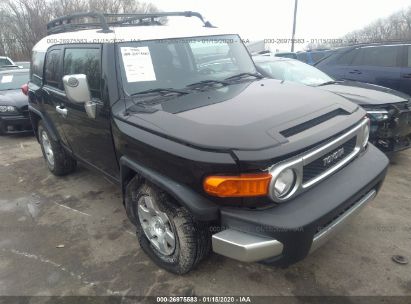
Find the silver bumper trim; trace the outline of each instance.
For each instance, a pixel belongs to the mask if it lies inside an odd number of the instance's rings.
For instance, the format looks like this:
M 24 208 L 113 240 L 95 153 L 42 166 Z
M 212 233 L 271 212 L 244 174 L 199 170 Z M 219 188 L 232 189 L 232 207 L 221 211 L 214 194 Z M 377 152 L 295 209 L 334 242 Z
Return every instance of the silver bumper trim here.
M 320 247 L 330 239 L 334 234 L 340 230 L 349 219 L 356 214 L 358 214 L 367 203 L 374 199 L 377 193 L 375 189 L 369 192 L 362 198 L 350 209 L 349 209 L 342 215 L 333 222 L 327 227 L 314 236 L 314 237 L 310 251 L 310 253 L 314 251 Z
M 255 262 L 281 255 L 284 247 L 282 243 L 277 240 L 251 234 L 246 233 L 230 228 L 215 234 L 212 237 L 212 248 L 214 252 L 233 259 L 245 262 Z M 375 197 L 377 193 L 376 190 L 372 190 L 364 196 L 348 210 L 328 226 L 315 235 L 311 246 L 310 253 L 317 249 L 325 243 L 348 222 L 349 219 L 356 214 L 369 202 Z
M 283 250 L 283 244 L 276 240 L 245 233 L 232 229 L 227 229 L 212 236 L 212 247 L 214 252 L 244 262 L 251 262 L 263 260 L 281 254 Z

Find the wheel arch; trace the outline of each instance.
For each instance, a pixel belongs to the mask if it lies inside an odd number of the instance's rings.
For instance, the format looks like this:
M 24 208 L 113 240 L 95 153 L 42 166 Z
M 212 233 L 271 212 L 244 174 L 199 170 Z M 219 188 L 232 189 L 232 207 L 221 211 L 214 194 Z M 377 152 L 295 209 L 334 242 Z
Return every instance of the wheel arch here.
M 125 156 L 120 157 L 121 187 L 122 188 L 123 204 L 125 201 L 126 185 L 137 175 L 141 178 L 142 181 L 149 181 L 170 195 L 180 204 L 189 210 L 195 218 L 201 221 L 210 221 L 217 220 L 219 215 L 219 210 L 216 204 L 215 204 L 206 198 L 200 195 L 188 187 L 173 180 L 164 175 L 157 172 Z
M 38 135 L 38 125 L 41 120 L 42 122 L 49 132 L 53 140 L 57 141 L 60 139 L 59 138 L 55 129 L 49 119 L 48 120 L 44 114 L 40 111 L 36 109 L 31 106 L 29 106 L 29 114 L 31 123 L 37 140 L 39 140 Z

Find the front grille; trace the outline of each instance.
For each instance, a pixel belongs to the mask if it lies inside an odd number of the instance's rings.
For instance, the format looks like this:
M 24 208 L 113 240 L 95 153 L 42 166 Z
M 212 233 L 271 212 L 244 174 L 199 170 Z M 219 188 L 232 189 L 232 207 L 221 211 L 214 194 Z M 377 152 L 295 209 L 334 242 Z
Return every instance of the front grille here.
M 338 147 L 331 152 L 311 162 L 303 167 L 303 184 L 315 178 L 331 168 L 337 164 L 344 159 L 353 152 L 356 146 L 356 141 L 357 137 L 355 136 Z M 336 162 L 330 162 L 325 164 L 324 160 L 328 155 L 332 155 L 335 152 L 341 150 L 339 149 L 343 148 L 344 152 L 341 158 Z

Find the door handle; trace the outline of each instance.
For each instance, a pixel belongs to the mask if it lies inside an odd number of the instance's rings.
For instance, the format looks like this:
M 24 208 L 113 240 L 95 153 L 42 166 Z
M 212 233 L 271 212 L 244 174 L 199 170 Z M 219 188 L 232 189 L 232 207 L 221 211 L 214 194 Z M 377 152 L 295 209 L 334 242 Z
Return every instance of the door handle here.
M 359 70 L 353 70 L 348 72 L 351 74 L 361 74 L 363 73 Z
M 411 74 L 404 74 L 403 73 L 402 78 L 411 78 Z
M 63 106 L 56 106 L 56 111 L 60 114 L 65 118 L 67 117 L 67 113 L 68 113 L 67 109 L 62 107 Z

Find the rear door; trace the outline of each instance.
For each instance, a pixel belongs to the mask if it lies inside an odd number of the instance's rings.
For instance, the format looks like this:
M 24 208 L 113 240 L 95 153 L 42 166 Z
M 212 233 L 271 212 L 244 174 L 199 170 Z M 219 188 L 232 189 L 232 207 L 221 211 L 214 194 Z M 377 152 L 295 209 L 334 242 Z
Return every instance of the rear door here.
M 351 80 L 376 84 L 393 89 L 399 90 L 400 88 L 401 61 L 402 47 L 401 45 L 385 45 L 383 46 L 367 46 L 359 48 L 355 54 L 350 67 L 346 72 L 345 78 Z
M 401 70 L 401 86 L 400 90 L 405 93 L 411 95 L 411 45 L 407 45 L 406 47 L 405 45 L 405 51 L 404 62 L 403 66 Z
M 85 74 L 91 91 L 92 101 L 96 103 L 96 118 L 91 118 L 87 115 L 84 104 L 73 103 L 64 96 L 64 107 L 67 111 L 67 115 L 64 120 L 63 129 L 75 155 L 85 162 L 115 179 L 118 179 L 119 173 L 111 131 L 111 127 L 110 104 L 106 93 L 103 98 L 102 89 L 102 46 L 88 44 L 83 46 L 77 45 L 70 45 L 65 47 L 63 51 L 63 68 L 62 75 L 81 74 Z
M 42 98 L 45 114 L 58 133 L 62 144 L 69 148 L 69 145 L 63 129 L 64 118 L 55 109 L 63 104 L 64 104 L 65 98 L 62 81 L 62 49 L 59 45 L 49 48 L 46 54 L 44 68 L 44 84 L 42 88 Z

